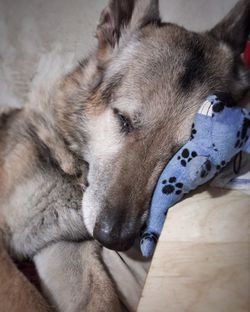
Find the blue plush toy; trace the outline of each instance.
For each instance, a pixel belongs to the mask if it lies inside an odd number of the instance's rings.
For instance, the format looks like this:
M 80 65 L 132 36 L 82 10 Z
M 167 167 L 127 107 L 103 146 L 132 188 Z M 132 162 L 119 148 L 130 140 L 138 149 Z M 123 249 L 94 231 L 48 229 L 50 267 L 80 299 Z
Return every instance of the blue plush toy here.
M 168 209 L 180 200 L 187 193 L 210 180 L 236 155 L 242 151 L 250 153 L 250 114 L 247 110 L 236 107 L 232 107 L 232 101 L 214 95 L 207 98 L 196 115 L 192 127 L 190 140 L 177 152 L 164 169 L 157 183 L 153 196 L 146 226 L 141 238 L 141 251 L 143 255 L 147 257 L 152 255 L 157 241 L 163 226 Z

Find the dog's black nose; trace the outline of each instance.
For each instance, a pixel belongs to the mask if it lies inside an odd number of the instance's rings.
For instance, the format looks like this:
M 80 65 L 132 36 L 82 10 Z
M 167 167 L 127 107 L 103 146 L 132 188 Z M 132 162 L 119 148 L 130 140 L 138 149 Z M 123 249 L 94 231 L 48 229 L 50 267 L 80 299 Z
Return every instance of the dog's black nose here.
M 129 231 L 129 227 L 125 223 L 123 224 L 122 220 L 120 221 L 113 217 L 114 218 L 103 217 L 101 216 L 95 225 L 93 234 L 94 238 L 98 241 L 104 246 L 110 249 L 118 251 L 124 251 L 129 249 L 133 244 L 136 236 Z

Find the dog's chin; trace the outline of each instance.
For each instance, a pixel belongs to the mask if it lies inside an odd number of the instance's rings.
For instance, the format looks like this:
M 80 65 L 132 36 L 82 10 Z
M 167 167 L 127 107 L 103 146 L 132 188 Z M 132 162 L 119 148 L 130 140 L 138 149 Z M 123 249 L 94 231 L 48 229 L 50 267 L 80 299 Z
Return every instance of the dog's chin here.
M 101 245 L 108 249 L 113 250 L 119 252 L 124 252 L 128 250 L 134 245 L 135 239 L 133 236 L 131 239 L 125 241 L 121 244 L 117 245 L 116 243 L 115 245 L 107 243 L 103 243 L 99 240 L 97 240 L 97 241 L 102 244 Z

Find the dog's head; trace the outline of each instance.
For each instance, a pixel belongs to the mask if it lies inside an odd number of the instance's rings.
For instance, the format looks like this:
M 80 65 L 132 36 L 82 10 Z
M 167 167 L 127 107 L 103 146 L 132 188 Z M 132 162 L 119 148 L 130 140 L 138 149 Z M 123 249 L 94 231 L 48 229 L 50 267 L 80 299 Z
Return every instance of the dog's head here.
M 193 116 L 206 97 L 217 92 L 229 93 L 235 99 L 239 99 L 250 86 L 250 77 L 240 58 L 250 31 L 250 0 L 241 0 L 224 20 L 210 31 L 203 33 L 193 33 L 177 25 L 161 22 L 157 0 L 111 0 L 108 6 L 102 13 L 97 30 L 98 50 L 86 61 L 75 75 L 75 84 L 81 84 L 79 71 L 88 78 L 88 84 L 81 88 L 81 92 L 91 85 L 91 89 L 84 101 L 80 101 L 80 91 L 73 99 L 84 105 L 84 118 L 78 119 L 83 125 L 85 136 L 83 153 L 85 159 L 89 164 L 88 185 L 83 200 L 83 211 L 85 223 L 90 233 L 105 246 L 114 249 L 123 250 L 130 247 L 145 221 L 150 200 L 157 178 L 168 160 L 189 135 Z

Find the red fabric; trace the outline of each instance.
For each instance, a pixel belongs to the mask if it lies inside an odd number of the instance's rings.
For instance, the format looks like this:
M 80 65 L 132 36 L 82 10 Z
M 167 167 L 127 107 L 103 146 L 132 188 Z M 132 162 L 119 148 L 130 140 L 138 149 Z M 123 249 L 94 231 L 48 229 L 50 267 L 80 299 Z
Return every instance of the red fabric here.
M 244 52 L 244 61 L 247 67 L 250 68 L 250 41 L 248 41 L 246 48 Z

